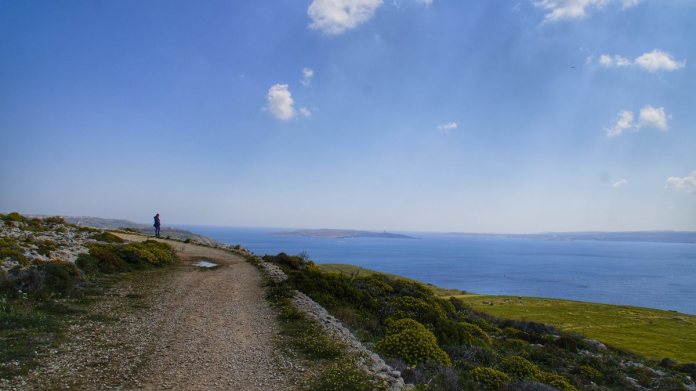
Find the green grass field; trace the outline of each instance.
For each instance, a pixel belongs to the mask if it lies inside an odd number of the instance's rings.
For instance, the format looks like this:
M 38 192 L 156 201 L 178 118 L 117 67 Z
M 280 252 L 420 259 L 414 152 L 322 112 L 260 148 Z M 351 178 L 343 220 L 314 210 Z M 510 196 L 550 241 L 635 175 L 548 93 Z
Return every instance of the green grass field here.
M 696 316 L 667 311 L 638 307 L 611 305 L 566 300 L 524 297 L 496 296 L 465 294 L 461 291 L 428 285 L 440 296 L 454 296 L 462 299 L 476 309 L 502 318 L 533 321 L 553 325 L 562 330 L 576 332 L 614 347 L 657 360 L 667 357 L 682 362 L 696 362 Z M 319 267 L 326 272 L 350 275 L 354 273 L 363 277 L 380 272 L 351 265 L 341 264 L 320 264 Z
M 478 310 L 503 318 L 532 321 L 551 324 L 562 330 L 576 332 L 614 347 L 657 360 L 667 357 L 682 362 L 696 362 L 696 316 L 667 311 L 639 307 L 611 305 L 565 300 L 523 297 L 476 295 L 460 295 L 457 296 Z

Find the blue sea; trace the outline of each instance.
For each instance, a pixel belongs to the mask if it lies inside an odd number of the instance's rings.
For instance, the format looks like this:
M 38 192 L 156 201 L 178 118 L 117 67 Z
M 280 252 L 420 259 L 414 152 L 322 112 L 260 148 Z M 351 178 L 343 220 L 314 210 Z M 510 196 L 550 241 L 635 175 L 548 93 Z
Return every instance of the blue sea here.
M 493 236 L 407 233 L 416 239 L 358 238 L 336 239 L 305 237 L 284 237 L 271 235 L 276 229 L 232 228 L 191 226 L 180 227 L 215 239 L 223 243 L 240 244 L 259 255 L 283 252 L 292 255 L 306 252 L 315 263 L 348 263 L 384 272 L 400 275 L 442 287 L 460 289 L 475 293 L 545 297 L 648 307 L 696 314 L 696 244 L 576 240 L 565 241 Z

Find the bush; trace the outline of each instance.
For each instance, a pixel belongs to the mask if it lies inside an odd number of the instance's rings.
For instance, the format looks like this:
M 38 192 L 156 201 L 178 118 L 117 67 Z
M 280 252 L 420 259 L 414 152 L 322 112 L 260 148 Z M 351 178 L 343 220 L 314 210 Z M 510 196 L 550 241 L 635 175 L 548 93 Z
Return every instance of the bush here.
M 19 263 L 22 267 L 28 265 L 28 259 L 24 256 L 24 252 L 16 240 L 10 237 L 0 237 L 0 262 L 8 258 Z
M 524 379 L 528 379 L 535 378 L 539 371 L 538 367 L 523 357 L 515 356 L 510 356 L 502 359 L 498 366 L 504 372 L 513 376 Z
M 67 224 L 63 217 L 57 216 L 52 216 L 44 219 L 45 222 L 49 224 Z
M 602 378 L 603 377 L 602 373 L 598 370 L 590 366 L 586 365 L 581 365 L 578 369 L 578 373 L 583 376 L 592 380 L 598 380 Z
M 78 282 L 82 280 L 80 272 L 74 264 L 60 261 L 51 261 L 53 262 L 41 263 L 36 266 L 43 277 L 35 293 L 42 295 L 66 295 L 72 292 Z
M 26 218 L 17 212 L 12 212 L 10 213 L 2 216 L 2 220 L 6 222 L 26 222 L 27 220 Z
M 96 270 L 105 273 L 112 273 L 125 272 L 136 269 L 140 269 L 152 266 L 161 266 L 172 263 L 176 260 L 176 256 L 173 250 L 168 244 L 150 240 L 140 243 L 116 244 L 88 243 L 90 258 L 84 257 L 78 258 L 79 261 L 78 266 L 86 268 L 85 272 L 92 272 Z
M 78 266 L 82 267 L 82 265 L 90 265 L 90 270 L 94 270 L 93 260 L 96 260 L 96 270 L 97 270 L 103 273 L 112 273 L 125 272 L 129 270 L 128 263 L 116 253 L 116 247 L 113 245 L 91 243 L 86 245 L 89 250 L 89 259 L 81 255 L 78 258 Z
M 49 257 L 51 252 L 56 250 L 57 246 L 55 242 L 51 240 L 45 240 L 37 243 L 37 248 L 38 246 L 37 252 L 42 255 Z
M 308 389 L 312 391 L 373 391 L 386 390 L 385 386 L 378 384 L 365 372 L 360 369 L 352 362 L 340 362 L 332 365 L 325 371 L 318 378 Z
M 102 242 L 113 243 L 122 243 L 125 241 L 124 240 L 110 232 L 103 231 L 91 236 L 92 239 Z
M 496 390 L 502 388 L 510 382 L 510 377 L 505 373 L 492 368 L 484 367 L 477 367 L 470 371 L 469 374 L 471 378 L 480 383 L 492 389 Z
M 308 357 L 314 359 L 327 359 L 340 357 L 343 353 L 343 347 L 339 342 L 324 334 L 319 333 L 318 325 L 317 327 L 311 327 L 307 329 L 293 340 L 293 345 Z
M 393 300 L 391 304 L 394 309 L 393 316 L 395 318 L 411 318 L 416 320 L 421 323 L 435 325 L 442 323 L 447 318 L 443 310 L 434 306 L 422 299 L 410 296 L 400 296 Z
M 437 340 L 434 334 L 428 330 L 423 325 L 412 319 L 402 319 L 395 322 L 391 328 L 397 333 L 389 334 L 375 345 L 376 349 L 389 357 L 399 358 L 410 365 L 419 365 L 433 362 L 448 366 L 452 364 L 449 357 L 437 344 Z
M 3 293 L 10 297 L 18 297 L 21 292 L 34 296 L 43 298 L 53 296 L 67 296 L 71 294 L 76 290 L 77 286 L 82 280 L 82 276 L 80 272 L 74 264 L 60 261 L 50 261 L 36 264 L 24 269 L 17 268 L 0 277 L 2 281 L 0 284 Z
M 578 391 L 566 378 L 560 375 L 555 374 L 546 372 L 539 372 L 537 375 L 537 379 L 560 390 L 565 391 Z
M 174 262 L 176 257 L 172 249 L 168 244 L 152 240 L 148 240 L 140 243 L 130 243 L 120 247 L 118 250 L 118 255 L 129 263 L 133 264 L 148 263 L 155 266 L 160 266 Z

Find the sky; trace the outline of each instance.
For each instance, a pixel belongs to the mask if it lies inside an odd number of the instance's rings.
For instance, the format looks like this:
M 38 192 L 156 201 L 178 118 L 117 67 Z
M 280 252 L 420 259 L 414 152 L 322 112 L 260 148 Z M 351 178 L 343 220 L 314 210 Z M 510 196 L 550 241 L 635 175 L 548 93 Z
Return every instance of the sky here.
M 450 232 L 531 232 L 605 230 L 696 230 L 696 1 L 690 0 L 380 0 L 34 1 L 0 0 L 0 212 L 97 216 L 147 222 L 160 212 L 163 225 L 178 224 Z

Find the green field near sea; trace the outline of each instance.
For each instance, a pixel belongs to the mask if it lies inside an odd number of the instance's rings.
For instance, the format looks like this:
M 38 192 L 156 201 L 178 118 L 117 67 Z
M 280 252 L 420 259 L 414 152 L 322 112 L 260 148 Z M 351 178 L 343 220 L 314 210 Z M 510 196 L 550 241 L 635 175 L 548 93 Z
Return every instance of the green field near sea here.
M 554 299 L 523 297 L 476 295 L 459 295 L 458 297 L 476 309 L 503 318 L 532 321 L 551 324 L 565 331 L 576 332 L 614 347 L 642 355 L 648 358 L 659 360 L 666 357 L 682 362 L 696 362 L 696 316 L 668 311 L 637 307 L 593 303 Z
M 611 346 L 657 360 L 667 357 L 680 362 L 696 362 L 696 316 L 669 311 L 638 307 L 602 304 L 567 300 L 511 296 L 498 296 L 467 294 L 457 290 L 440 288 L 430 285 L 434 292 L 441 296 L 454 296 L 460 298 L 477 310 L 502 318 L 518 320 L 524 320 L 550 324 L 562 330 L 578 333 Z M 355 266 L 343 264 L 320 264 L 319 266 L 323 271 L 364 277 L 379 272 Z

